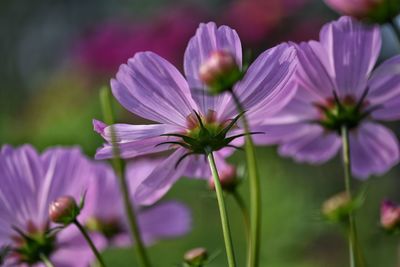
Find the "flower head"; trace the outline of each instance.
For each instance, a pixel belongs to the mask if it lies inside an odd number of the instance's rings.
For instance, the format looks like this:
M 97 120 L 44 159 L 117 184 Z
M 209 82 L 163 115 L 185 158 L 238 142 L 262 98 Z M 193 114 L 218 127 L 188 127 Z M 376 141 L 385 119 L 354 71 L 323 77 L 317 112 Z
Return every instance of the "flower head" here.
M 98 238 L 103 239 L 104 248 L 108 246 L 130 246 L 132 243 L 129 227 L 115 174 L 111 167 L 102 163 L 97 163 L 95 171 L 97 178 L 93 183 L 93 201 L 95 204 L 90 210 L 86 225 L 90 232 L 99 234 Z M 190 212 L 186 206 L 180 203 L 173 201 L 168 201 L 144 208 L 136 205 L 135 210 L 141 232 L 141 237 L 147 246 L 161 239 L 172 238 L 184 235 L 191 229 L 191 217 Z M 137 186 L 156 166 L 159 160 L 153 159 L 140 158 L 127 165 L 127 173 L 130 191 L 134 193 Z
M 294 98 L 283 110 L 273 116 L 266 117 L 262 127 L 256 127 L 252 130 L 269 132 L 269 135 L 255 136 L 256 141 L 260 144 L 279 144 L 280 155 L 292 157 L 298 161 L 316 164 L 325 162 L 335 156 L 342 145 L 340 133 L 340 129 L 343 125 L 349 129 L 352 173 L 357 177 L 364 178 L 374 174 L 381 174 L 387 171 L 399 161 L 399 144 L 394 134 L 387 128 L 377 123 L 378 120 L 395 120 L 400 118 L 400 92 L 399 88 L 400 76 L 400 57 L 396 56 L 384 62 L 374 70 L 381 46 L 381 38 L 379 28 L 375 26 L 367 26 L 349 17 L 343 17 L 336 21 L 325 25 L 321 31 L 319 42 L 313 41 L 302 43 L 297 46 L 299 60 L 299 68 L 295 82 L 298 89 Z
M 360 19 L 364 19 L 369 20 L 375 22 L 384 23 L 398 15 L 400 11 L 400 1 L 384 0 L 325 0 L 326 3 L 333 9 L 344 15 L 352 16 Z
M 235 31 L 226 26 L 217 27 L 214 23 L 200 24 L 195 36 L 190 41 L 185 53 L 184 67 L 186 79 L 168 62 L 154 53 L 148 52 L 138 53 L 119 69 L 116 78 L 111 81 L 113 95 L 124 107 L 133 113 L 147 119 L 158 122 L 158 124 L 138 125 L 117 124 L 110 127 L 95 120 L 94 127 L 108 142 L 105 146 L 97 151 L 96 157 L 100 159 L 112 157 L 111 132 L 115 131 L 116 140 L 123 158 L 130 158 L 163 151 L 173 152 L 139 185 L 135 195 L 136 201 L 145 204 L 152 204 L 167 191 L 178 178 L 184 175 L 207 178 L 209 174 L 207 165 L 201 158 L 204 153 L 215 152 L 217 160 L 223 167 L 223 158 L 231 153 L 228 148 L 232 141 L 243 135 L 243 130 L 235 123 L 240 115 L 237 111 L 233 100 L 229 94 L 221 94 L 217 96 L 210 96 L 207 92 L 207 87 L 199 76 L 201 66 L 217 51 L 224 51 L 234 57 L 239 69 L 242 63 L 242 52 L 240 40 Z M 282 44 L 261 54 L 249 68 L 241 80 L 234 85 L 232 89 L 238 96 L 253 121 L 260 121 L 265 115 L 280 109 L 289 101 L 294 92 L 287 84 L 295 69 L 296 61 L 294 48 L 287 44 Z
M 50 203 L 57 198 L 64 195 L 68 195 L 78 198 L 88 187 L 88 181 L 92 175 L 91 163 L 81 154 L 80 149 L 50 148 L 40 155 L 29 144 L 15 149 L 9 146 L 3 146 L 0 155 L 0 175 L 1 179 L 0 196 L 0 247 L 6 246 L 9 250 L 5 259 L 5 266 L 30 266 L 40 264 L 41 260 L 40 255 L 44 254 L 57 266 L 79 266 L 86 267 L 93 259 L 93 255 L 84 240 L 76 229 L 69 227 L 56 234 L 50 233 L 51 225 L 48 215 L 48 208 Z M 84 220 L 87 212 L 83 210 L 81 215 Z M 76 255 L 71 258 L 71 254 Z
M 382 202 L 381 207 L 381 214 L 380 223 L 383 228 L 388 231 L 390 231 L 399 230 L 400 224 L 400 206 L 390 201 L 387 200 Z

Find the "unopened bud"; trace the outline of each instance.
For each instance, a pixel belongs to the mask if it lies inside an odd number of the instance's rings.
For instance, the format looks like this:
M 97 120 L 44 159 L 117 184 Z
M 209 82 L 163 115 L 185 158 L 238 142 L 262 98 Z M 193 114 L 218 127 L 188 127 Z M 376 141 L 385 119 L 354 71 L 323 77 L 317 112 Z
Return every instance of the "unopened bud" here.
M 323 203 L 322 210 L 323 215 L 328 219 L 332 221 L 339 222 L 341 222 L 347 219 L 350 211 L 351 211 L 352 207 L 352 201 L 350 196 L 346 192 L 342 192 L 340 193 L 335 195 L 330 198 Z
M 398 15 L 400 11 L 400 1 L 396 0 L 360 0 L 356 1 L 342 0 L 324 0 L 331 8 L 344 15 L 348 15 L 360 19 L 365 20 L 376 23 L 384 23 L 392 19 Z
M 400 226 L 400 206 L 390 201 L 387 200 L 382 202 L 381 207 L 381 216 L 380 221 L 381 225 L 385 230 L 390 231 L 397 230 Z
M 198 267 L 203 266 L 206 262 L 208 258 L 208 254 L 206 249 L 201 247 L 197 248 L 192 249 L 185 253 L 184 258 L 185 264 L 186 262 L 189 266 L 193 266 Z
M 237 64 L 235 57 L 231 53 L 223 51 L 214 51 L 204 63 L 200 66 L 199 73 L 199 77 L 202 82 L 209 87 L 211 93 L 217 94 L 227 90 L 231 89 L 237 81 L 241 79 L 241 72 Z
M 52 222 L 53 222 L 66 225 L 72 223 L 80 213 L 80 210 L 74 198 L 70 196 L 62 196 L 50 204 L 49 211 L 49 216 Z
M 220 170 L 219 173 L 219 177 L 221 185 L 221 187 L 225 190 L 229 191 L 235 189 L 238 183 L 236 167 L 229 165 L 225 168 Z M 215 190 L 215 185 L 213 177 L 209 177 L 209 187 L 211 190 Z

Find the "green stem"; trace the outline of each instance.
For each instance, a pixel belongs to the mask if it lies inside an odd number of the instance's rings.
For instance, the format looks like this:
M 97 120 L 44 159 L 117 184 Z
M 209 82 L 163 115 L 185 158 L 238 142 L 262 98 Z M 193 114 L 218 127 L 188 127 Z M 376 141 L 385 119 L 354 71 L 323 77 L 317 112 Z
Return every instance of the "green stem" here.
M 116 144 L 116 140 L 115 131 L 111 127 L 111 139 L 113 154 L 112 163 L 120 184 L 120 189 L 122 193 L 123 201 L 125 210 L 128 220 L 132 239 L 135 243 L 133 247 L 137 256 L 138 256 L 139 264 L 142 267 L 150 267 L 151 265 L 150 261 L 148 256 L 142 239 L 134 210 L 132 201 L 130 195 L 129 188 L 124 174 L 124 170 L 122 162 L 120 156 L 120 152 L 119 148 Z M 100 95 L 105 121 L 108 125 L 112 125 L 114 122 L 112 109 L 110 101 L 110 94 L 108 88 L 102 88 Z
M 245 148 L 249 179 L 250 195 L 250 206 L 251 230 L 248 260 L 248 267 L 258 267 L 259 265 L 260 244 L 262 216 L 261 212 L 262 212 L 261 206 L 262 204 L 261 200 L 260 181 L 254 145 L 251 135 L 247 134 L 245 137 Z M 234 100 L 238 110 L 240 114 L 245 111 L 239 99 L 235 93 L 231 90 L 230 92 Z M 250 128 L 244 113 L 242 117 L 242 122 L 244 127 L 245 133 L 250 133 Z
M 55 267 L 48 257 L 44 254 L 40 254 L 40 258 L 43 263 L 46 267 Z
M 395 19 L 391 19 L 390 21 L 389 19 L 389 24 L 390 24 L 392 28 L 394 33 L 396 36 L 399 43 L 400 45 L 400 30 L 397 25 Z
M 363 254 L 359 245 L 357 233 L 356 221 L 352 210 L 349 214 L 348 237 L 349 244 L 350 264 L 351 267 L 365 267 L 365 262 Z M 342 151 L 343 153 L 343 159 L 345 182 L 345 186 L 346 192 L 352 200 L 351 184 L 351 180 L 352 176 L 351 171 L 350 144 L 349 146 L 349 134 L 347 126 L 341 126 L 341 132 L 343 147 Z
M 73 224 L 75 224 L 82 234 L 93 252 L 99 263 L 101 267 L 105 267 L 106 266 L 99 252 L 92 241 L 90 237 L 85 229 L 79 222 L 76 218 L 73 222 Z
M 232 195 L 239 208 L 241 211 L 243 218 L 245 229 L 246 237 L 248 244 L 250 241 L 250 221 L 249 214 L 244 201 L 243 199 L 236 189 L 232 191 Z
M 212 152 L 207 155 L 214 182 L 218 203 L 221 220 L 222 227 L 225 245 L 228 262 L 228 267 L 234 267 L 236 266 L 234 253 L 233 248 L 232 239 L 231 237 L 229 223 L 226 210 L 223 193 L 222 187 L 220 181 L 219 175 L 217 169 Z

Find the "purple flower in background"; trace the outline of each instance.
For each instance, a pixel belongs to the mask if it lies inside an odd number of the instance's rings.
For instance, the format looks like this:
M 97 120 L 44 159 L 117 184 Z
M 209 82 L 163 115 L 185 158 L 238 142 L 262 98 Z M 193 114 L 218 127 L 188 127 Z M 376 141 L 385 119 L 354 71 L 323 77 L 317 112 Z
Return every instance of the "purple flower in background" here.
M 400 225 L 400 206 L 397 204 L 389 200 L 384 200 L 381 204 L 380 221 L 381 227 L 388 231 L 393 231 L 398 229 Z
M 400 1 L 386 0 L 325 0 L 326 4 L 341 14 L 355 17 L 359 19 L 366 19 L 373 22 L 386 23 L 397 16 L 400 11 Z
M 312 41 L 298 45 L 299 69 L 296 81 L 298 89 L 294 98 L 279 114 L 265 118 L 264 126 L 259 129 L 269 134 L 254 137 L 259 144 L 279 144 L 279 153 L 284 156 L 289 156 L 300 162 L 306 162 L 315 164 L 322 163 L 332 158 L 342 146 L 340 135 L 340 127 L 346 124 L 350 131 L 350 143 L 352 171 L 356 177 L 365 178 L 373 174 L 382 174 L 387 171 L 399 161 L 399 144 L 393 132 L 375 121 L 380 120 L 395 120 L 400 118 L 400 55 L 389 59 L 373 70 L 381 49 L 381 39 L 379 27 L 364 25 L 349 17 L 343 17 L 336 21 L 325 25 L 320 34 L 320 42 Z
M 383 0 L 378 1 L 376 0 L 325 0 L 326 3 L 335 10 L 342 14 L 352 16 L 359 18 L 361 18 L 367 15 L 383 2 Z
M 285 19 L 297 11 L 310 1 L 308 0 L 239 0 L 230 1 L 228 6 L 222 10 L 222 22 L 226 23 L 237 30 L 242 40 L 245 44 L 258 45 L 263 45 L 267 39 L 275 38 L 271 36 L 280 27 Z
M 129 231 L 129 227 L 117 182 L 114 172 L 111 167 L 102 163 L 96 164 L 96 173 L 97 179 L 93 182 L 94 190 L 93 198 L 90 200 L 95 203 L 87 221 L 86 225 L 90 231 L 100 233 L 104 240 L 104 244 L 111 246 L 128 246 L 132 244 Z M 144 209 L 139 207 L 136 208 L 137 215 L 142 238 L 147 246 L 161 239 L 176 237 L 186 234 L 191 229 L 191 219 L 190 212 L 184 205 L 174 201 L 168 201 Z M 129 186 L 133 192 L 139 183 L 149 175 L 159 162 L 159 160 L 138 158 L 133 162 L 128 164 L 127 171 Z
M 52 226 L 48 217 L 49 204 L 60 196 L 69 195 L 79 199 L 88 187 L 87 181 L 91 177 L 92 169 L 90 163 L 76 147 L 71 149 L 57 148 L 48 149 L 40 155 L 28 144 L 15 149 L 9 146 L 3 146 L 0 155 L 0 178 L 1 182 L 0 193 L 0 247 L 7 246 L 11 249 L 5 260 L 4 266 L 45 266 L 41 263 L 40 254 L 46 255 L 58 267 L 87 267 L 94 258 L 92 253 L 83 238 L 75 227 L 68 227 L 55 235 L 50 236 L 46 233 Z M 90 209 L 91 201 L 87 201 L 85 208 L 79 218 L 83 219 L 87 216 L 86 207 Z
M 120 64 L 125 61 L 135 53 L 144 50 L 152 51 L 159 54 L 175 64 L 181 61 L 181 55 L 185 48 L 185 44 L 189 39 L 197 26 L 201 16 L 198 11 L 193 11 L 194 8 L 184 7 L 175 8 L 172 10 L 163 10 L 163 15 L 144 22 L 137 22 L 116 20 L 103 23 L 97 26 L 77 43 L 74 49 L 74 53 L 79 64 L 92 71 L 105 74 L 106 73 L 115 72 Z
M 199 68 L 213 52 L 220 51 L 231 53 L 240 67 L 242 66 L 242 50 L 240 40 L 236 32 L 225 25 L 218 28 L 214 23 L 200 24 L 195 36 L 190 41 L 185 53 L 184 65 L 186 80 L 173 65 L 156 54 L 149 52 L 138 53 L 119 69 L 116 78 L 111 81 L 113 94 L 120 103 L 131 112 L 142 117 L 160 123 L 148 125 L 137 125 L 117 124 L 113 126 L 122 157 L 129 158 L 165 151 L 173 152 L 152 171 L 150 175 L 139 185 L 135 195 L 136 201 L 143 204 L 151 204 L 164 195 L 176 180 L 184 175 L 208 178 L 209 173 L 207 164 L 201 156 L 207 146 L 216 152 L 217 162 L 224 164 L 223 159 L 229 152 L 222 148 L 237 136 L 244 133 L 241 129 L 228 130 L 233 127 L 238 116 L 235 105 L 229 94 L 222 94 L 214 97 L 209 95 L 206 88 L 199 78 Z M 242 80 L 235 85 L 233 89 L 240 99 L 254 122 L 262 120 L 265 115 L 280 109 L 289 101 L 295 91 L 286 86 L 294 71 L 296 63 L 294 48 L 286 44 L 282 44 L 261 54 L 249 68 Z M 98 121 L 94 121 L 94 128 L 109 142 L 96 152 L 96 159 L 112 158 L 111 128 Z

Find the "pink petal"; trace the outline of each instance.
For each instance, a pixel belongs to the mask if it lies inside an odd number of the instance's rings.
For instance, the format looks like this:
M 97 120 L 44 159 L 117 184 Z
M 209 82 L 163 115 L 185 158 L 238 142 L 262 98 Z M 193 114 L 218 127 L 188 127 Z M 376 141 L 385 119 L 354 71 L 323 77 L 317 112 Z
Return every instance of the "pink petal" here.
M 187 82 L 175 67 L 166 60 L 151 52 L 144 52 L 142 53 L 137 53 L 133 58 L 129 59 L 128 64 L 121 65 L 115 79 L 111 80 L 111 85 L 113 93 L 117 100 L 127 109 L 133 113 L 150 120 L 168 124 L 186 126 L 186 117 L 191 114 L 193 109 L 197 109 L 197 106 L 191 97 Z
M 372 116 L 377 119 L 388 120 L 393 120 L 400 119 L 400 56 L 396 56 L 381 64 L 373 73 L 371 78 L 369 82 L 369 88 L 370 90 L 367 98 L 370 105 L 373 106 L 377 105 L 380 107 L 372 113 Z
M 352 95 L 356 97 L 360 96 L 366 88 L 368 78 L 376 62 L 380 52 L 381 44 L 381 36 L 379 26 L 369 26 L 350 17 L 341 17 L 339 20 L 325 25 L 321 31 L 320 36 L 320 41 L 327 53 L 331 67 L 334 71 L 334 78 L 336 82 L 336 88 L 339 95 L 343 97 L 347 95 Z
M 350 133 L 350 142 L 352 169 L 354 175 L 359 178 L 364 179 L 371 175 L 381 175 L 386 172 L 399 162 L 399 144 L 397 139 L 393 132 L 386 128 L 376 123 L 366 122 Z
M 295 48 L 287 44 L 281 44 L 262 53 L 249 68 L 244 78 L 236 85 L 234 89 L 244 108 L 249 114 L 253 113 L 270 114 L 276 112 L 286 105 L 294 95 L 295 91 L 295 87 L 288 86 L 297 65 Z M 237 112 L 234 104 L 230 104 L 224 111 L 225 117 L 232 118 Z
M 190 231 L 192 222 L 191 221 L 191 214 L 189 209 L 184 205 L 178 202 L 172 201 L 162 203 L 154 206 L 147 210 L 142 211 L 140 214 L 139 222 L 143 236 L 147 244 L 153 243 L 161 239 L 178 237 L 186 234 Z
M 308 133 L 298 137 L 298 138 L 286 142 L 279 147 L 279 152 L 282 156 L 286 156 L 293 157 L 296 161 L 301 162 L 305 162 L 313 164 L 320 164 L 325 162 L 331 158 L 336 155 L 341 145 L 340 137 L 335 133 L 326 132 L 323 128 L 317 125 L 309 125 L 308 129 Z
M 134 198 L 136 203 L 143 205 L 151 205 L 165 195 L 172 186 L 183 174 L 186 168 L 189 161 L 188 158 L 182 160 L 178 167 L 176 166 L 177 162 L 184 154 L 188 153 L 187 149 L 179 148 L 154 169 L 148 177 L 140 184 L 135 192 L 133 192 Z

